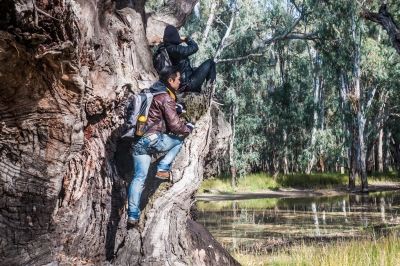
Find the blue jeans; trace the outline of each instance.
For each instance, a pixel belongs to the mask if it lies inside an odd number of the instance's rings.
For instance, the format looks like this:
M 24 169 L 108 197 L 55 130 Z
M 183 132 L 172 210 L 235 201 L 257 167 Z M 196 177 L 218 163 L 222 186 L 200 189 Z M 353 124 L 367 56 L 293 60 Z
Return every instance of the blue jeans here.
M 141 195 L 143 190 L 144 184 L 147 177 L 148 171 L 151 161 L 151 154 L 158 152 L 167 152 L 163 159 L 157 164 L 157 171 L 170 171 L 171 165 L 174 159 L 178 153 L 183 143 L 183 139 L 177 136 L 159 133 L 156 138 L 151 140 L 147 137 L 143 137 L 134 145 L 133 150 L 134 169 L 135 169 L 134 175 L 129 187 L 128 194 L 128 217 L 135 219 L 139 219 L 140 215 L 140 207 L 139 209 Z

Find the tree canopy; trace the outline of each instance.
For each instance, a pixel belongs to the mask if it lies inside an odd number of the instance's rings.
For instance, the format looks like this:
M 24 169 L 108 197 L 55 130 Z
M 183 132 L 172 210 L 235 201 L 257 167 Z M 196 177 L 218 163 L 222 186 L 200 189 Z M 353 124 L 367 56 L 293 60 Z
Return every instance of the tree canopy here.
M 381 25 L 365 18 L 365 12 L 379 9 L 379 3 L 366 3 L 359 1 L 276 1 L 232 0 L 209 1 L 201 1 L 182 32 L 191 36 L 200 43 L 200 51 L 195 58 L 195 66 L 207 58 L 214 57 L 218 65 L 217 102 L 221 103 L 234 129 L 234 163 L 240 174 L 265 170 L 275 174 L 280 172 L 335 171 L 354 168 L 359 175 L 364 171 L 380 171 L 399 168 L 399 89 L 400 62 L 392 40 Z M 386 7 L 395 20 L 399 21 L 400 5 L 393 2 Z

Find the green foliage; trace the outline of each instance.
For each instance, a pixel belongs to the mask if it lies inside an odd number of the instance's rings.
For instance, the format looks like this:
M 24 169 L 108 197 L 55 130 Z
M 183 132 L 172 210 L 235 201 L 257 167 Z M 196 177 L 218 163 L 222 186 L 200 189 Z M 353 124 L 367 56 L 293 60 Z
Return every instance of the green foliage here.
M 224 48 L 219 59 L 231 59 L 253 54 L 262 54 L 247 59 L 218 64 L 217 88 L 216 95 L 217 101 L 224 104 L 222 108 L 234 128 L 234 159 L 236 168 L 242 176 L 252 172 L 267 171 L 273 174 L 286 171 L 293 172 L 304 172 L 313 157 L 325 165 L 325 170 L 332 171 L 338 170 L 338 166 L 347 167 L 348 151 L 352 138 L 345 126 L 356 120 L 349 103 L 343 103 L 340 93 L 342 75 L 348 78 L 348 86 L 354 86 L 356 48 L 361 45 L 361 94 L 360 105 L 365 113 L 367 120 L 365 134 L 366 145 L 370 150 L 376 140 L 382 124 L 387 132 L 393 132 L 396 142 L 400 143 L 399 117 L 388 113 L 400 113 L 398 103 L 400 99 L 400 69 L 399 56 L 393 48 L 385 31 L 378 24 L 367 22 L 358 16 L 364 7 L 358 2 L 342 0 L 334 1 L 277 1 L 222 0 L 218 1 L 215 17 L 206 40 L 202 39 L 210 13 L 212 0 L 206 0 L 199 3 L 200 16 L 192 15 L 182 32 L 195 38 L 200 43 L 200 51 L 193 57 L 195 67 L 206 59 L 214 56 L 220 45 L 232 17 L 235 16 L 231 33 L 226 39 Z M 291 30 L 296 33 L 314 33 L 315 40 L 289 39 L 284 38 L 267 45 L 262 44 L 266 39 L 286 34 Z M 389 8 L 396 17 L 400 4 L 390 4 Z M 320 82 L 320 91 L 316 98 L 314 94 L 316 82 Z M 371 4 L 368 8 L 378 11 L 378 4 Z M 299 18 L 301 11 L 303 16 L 299 23 L 292 27 Z M 367 105 L 372 94 L 371 106 Z

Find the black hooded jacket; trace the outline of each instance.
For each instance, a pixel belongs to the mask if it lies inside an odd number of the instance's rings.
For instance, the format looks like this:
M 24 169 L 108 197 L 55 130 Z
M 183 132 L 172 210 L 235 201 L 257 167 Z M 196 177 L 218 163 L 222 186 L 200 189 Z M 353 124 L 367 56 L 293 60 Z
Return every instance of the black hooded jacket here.
M 181 44 L 180 36 L 178 31 L 174 26 L 168 25 L 164 32 L 164 46 L 165 46 L 171 61 L 174 66 L 178 66 L 179 70 L 181 74 L 182 80 L 183 83 L 187 83 L 189 78 L 193 71 L 188 57 L 198 51 L 198 44 L 191 39 L 189 37 L 186 42 L 186 46 L 182 45 Z
M 185 83 L 187 82 L 193 71 L 193 70 L 190 63 L 189 56 L 197 52 L 198 50 L 198 45 L 193 40 L 189 39 L 186 41 L 187 46 L 171 44 L 170 43 L 166 43 L 166 49 L 170 58 L 171 62 L 174 66 L 178 66 L 179 69 L 182 77 L 182 81 Z

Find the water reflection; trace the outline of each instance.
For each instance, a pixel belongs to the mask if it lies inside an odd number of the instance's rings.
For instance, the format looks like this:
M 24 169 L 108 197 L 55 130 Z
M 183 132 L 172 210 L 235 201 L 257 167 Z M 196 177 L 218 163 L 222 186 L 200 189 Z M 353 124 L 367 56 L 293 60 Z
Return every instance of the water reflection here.
M 371 229 L 384 227 L 389 228 L 400 224 L 400 192 L 388 192 L 386 193 L 372 193 L 368 195 L 352 195 L 336 197 L 269 199 L 236 200 L 226 201 L 201 201 L 197 202 L 199 213 L 197 221 L 202 224 L 229 250 L 246 247 L 267 249 L 271 249 L 276 245 L 283 245 L 299 240 L 326 239 L 349 238 L 366 236 L 371 233 Z
M 314 201 L 311 205 L 311 208 L 313 213 L 313 217 L 315 228 L 315 234 L 316 236 L 320 236 L 321 234 L 320 235 L 319 223 L 316 204 Z

